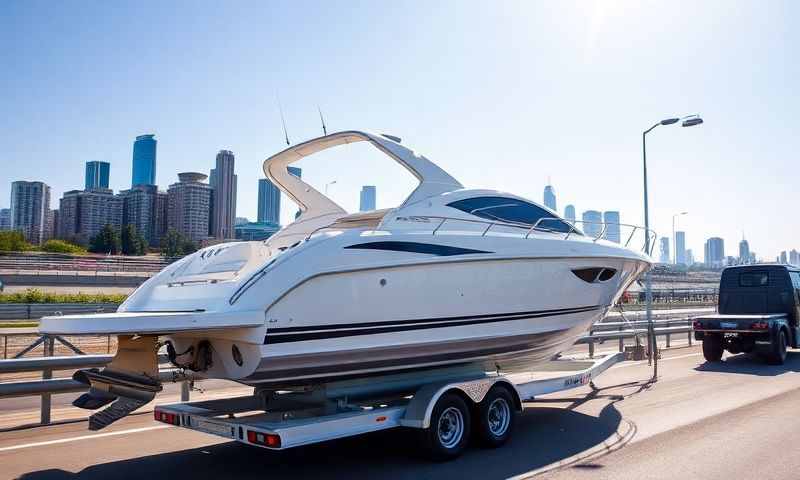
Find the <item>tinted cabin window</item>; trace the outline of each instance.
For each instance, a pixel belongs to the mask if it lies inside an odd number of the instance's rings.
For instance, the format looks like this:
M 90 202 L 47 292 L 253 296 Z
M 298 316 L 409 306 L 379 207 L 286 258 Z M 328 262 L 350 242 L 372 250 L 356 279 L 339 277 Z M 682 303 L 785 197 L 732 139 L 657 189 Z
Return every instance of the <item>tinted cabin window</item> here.
M 739 278 L 739 285 L 743 287 L 761 287 L 769 285 L 769 273 L 765 271 L 762 272 L 744 272 L 740 273 Z
M 536 205 L 516 199 L 504 197 L 476 197 L 452 202 L 447 205 L 470 214 L 489 220 L 528 225 L 533 225 L 542 218 L 551 219 L 539 222 L 538 229 L 562 232 L 569 232 L 571 228 L 569 224 L 559 219 L 554 219 L 555 215 Z M 580 233 L 574 230 L 575 234 Z
M 790 272 L 790 276 L 793 284 L 796 289 L 800 289 L 800 272 Z

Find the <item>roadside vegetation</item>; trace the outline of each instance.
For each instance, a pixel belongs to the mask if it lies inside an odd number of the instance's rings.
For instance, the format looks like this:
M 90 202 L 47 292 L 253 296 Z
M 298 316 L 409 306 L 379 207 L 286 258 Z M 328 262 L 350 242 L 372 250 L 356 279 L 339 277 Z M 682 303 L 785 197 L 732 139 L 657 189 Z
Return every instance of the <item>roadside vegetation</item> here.
M 26 241 L 21 231 L 0 231 L 0 251 L 17 252 L 34 250 L 36 248 Z
M 21 292 L 0 294 L 0 304 L 33 303 L 121 303 L 128 297 L 123 294 L 85 293 L 60 293 L 44 292 L 40 290 L 31 288 Z
M 161 244 L 161 255 L 165 258 L 174 258 L 186 256 L 198 250 L 198 248 L 196 244 L 179 232 L 171 228 L 163 238 Z
M 62 240 L 52 239 L 45 242 L 40 249 L 42 252 L 56 253 L 60 253 L 78 255 L 86 254 L 87 250 L 81 246 Z

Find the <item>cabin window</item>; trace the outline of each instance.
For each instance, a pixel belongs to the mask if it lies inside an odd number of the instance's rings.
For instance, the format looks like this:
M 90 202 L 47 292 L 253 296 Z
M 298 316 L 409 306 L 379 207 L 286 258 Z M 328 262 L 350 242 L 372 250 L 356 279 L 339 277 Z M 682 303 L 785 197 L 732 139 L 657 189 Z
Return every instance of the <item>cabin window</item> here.
M 739 285 L 743 287 L 758 287 L 767 286 L 769 283 L 769 273 L 765 271 L 757 271 L 753 272 L 743 272 L 739 274 Z
M 790 272 L 790 276 L 795 289 L 800 289 L 800 272 Z
M 557 219 L 557 215 L 531 203 L 508 197 L 475 197 L 449 203 L 448 206 L 488 220 L 512 223 L 531 226 L 541 219 L 547 219 L 540 222 L 537 229 L 554 231 L 567 233 L 572 229 L 577 234 L 581 234 L 562 219 Z

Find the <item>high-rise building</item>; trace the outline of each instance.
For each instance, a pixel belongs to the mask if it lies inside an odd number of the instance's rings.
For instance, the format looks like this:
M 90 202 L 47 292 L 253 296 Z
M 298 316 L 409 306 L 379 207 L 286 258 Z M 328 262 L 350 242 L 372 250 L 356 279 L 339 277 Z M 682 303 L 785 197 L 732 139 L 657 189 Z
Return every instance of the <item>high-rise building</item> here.
M 168 204 L 165 192 L 159 192 L 155 185 L 138 185 L 128 190 L 120 192 L 120 196 L 123 200 L 123 225 L 133 225 L 144 238 L 150 246 L 159 246 L 162 237 L 166 232 L 166 221 Z
M 661 237 L 660 242 L 660 263 L 670 263 L 670 252 L 669 237 Z
M 685 232 L 681 231 L 675 231 L 675 256 L 674 260 L 676 264 L 680 265 L 684 265 L 688 264 L 686 256 L 686 245 Z
M 258 200 L 257 223 L 265 223 L 280 224 L 281 191 L 268 179 L 259 179 L 258 186 Z
M 738 264 L 746 264 L 750 263 L 750 251 L 749 244 L 747 240 L 743 238 L 739 243 L 739 253 Z
M 85 190 L 98 189 L 109 189 L 110 171 L 110 165 L 108 162 L 96 161 L 86 162 L 85 171 Z
M 212 213 L 211 217 L 210 234 L 214 238 L 223 240 L 235 238 L 234 222 L 236 210 L 237 177 L 234 173 L 235 167 L 235 158 L 233 152 L 226 150 L 221 150 L 216 157 L 216 168 L 211 171 L 210 185 L 213 191 L 211 209 Z
M 168 193 L 168 228 L 176 230 L 191 240 L 196 242 L 208 238 L 212 189 L 210 185 L 203 181 L 209 177 L 205 174 L 193 172 L 178 173 L 179 182 L 169 186 Z
M 0 210 L 0 231 L 10 230 L 11 226 L 11 208 L 4 208 Z
M 156 174 L 157 142 L 153 134 L 137 135 L 133 148 L 132 173 L 132 186 L 141 185 L 155 185 Z
M 590 210 L 583 212 L 582 217 L 583 224 L 582 225 L 584 233 L 588 236 L 594 238 L 598 238 L 602 233 L 603 228 L 602 215 L 600 211 Z
M 12 182 L 11 201 L 10 229 L 21 231 L 27 241 L 33 244 L 43 244 L 47 239 L 48 224 L 47 226 L 50 204 L 50 187 L 42 182 L 17 181 Z
M 605 239 L 613 242 L 620 243 L 621 241 L 620 213 L 616 211 L 605 211 L 603 214 L 603 218 L 605 229 L 604 237 Z
M 565 207 L 564 215 L 565 219 L 571 222 L 575 222 L 576 218 L 576 210 L 574 206 L 570 204 Z
M 366 185 L 364 187 L 363 185 L 360 193 L 360 205 L 359 210 L 362 212 L 371 211 L 376 209 L 376 186 Z
M 685 255 L 686 265 L 690 266 L 694 265 L 695 261 L 692 249 L 687 249 L 685 253 Z
M 787 252 L 785 251 L 781 251 L 779 260 L 781 264 L 787 264 L 788 262 Z
M 789 263 L 795 266 L 800 266 L 800 252 L 794 249 L 792 249 L 789 254 Z
M 123 214 L 123 198 L 113 194 L 112 189 L 96 190 L 74 190 L 66 192 L 60 200 L 58 227 L 57 237 L 87 246 L 92 238 L 98 234 L 106 225 L 110 225 L 116 229 L 121 229 Z
M 556 198 L 555 194 L 554 189 L 551 185 L 547 185 L 544 190 L 544 205 L 553 211 L 557 211 L 557 207 Z
M 724 251 L 724 239 L 717 237 L 710 237 L 705 244 L 705 263 L 708 268 L 720 268 L 725 266 L 726 259 Z

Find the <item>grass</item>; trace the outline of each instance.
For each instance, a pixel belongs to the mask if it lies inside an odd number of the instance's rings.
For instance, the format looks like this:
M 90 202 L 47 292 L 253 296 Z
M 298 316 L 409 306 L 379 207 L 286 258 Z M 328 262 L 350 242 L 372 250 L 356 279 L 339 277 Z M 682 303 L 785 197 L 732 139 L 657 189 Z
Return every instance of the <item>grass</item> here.
M 22 292 L 4 294 L 0 294 L 0 304 L 23 304 L 32 303 L 37 304 L 60 303 L 121 303 L 128 297 L 124 294 L 84 293 L 61 293 L 43 292 L 37 289 L 30 288 Z
M 23 328 L 38 327 L 39 322 L 33 321 L 0 321 L 0 328 Z

